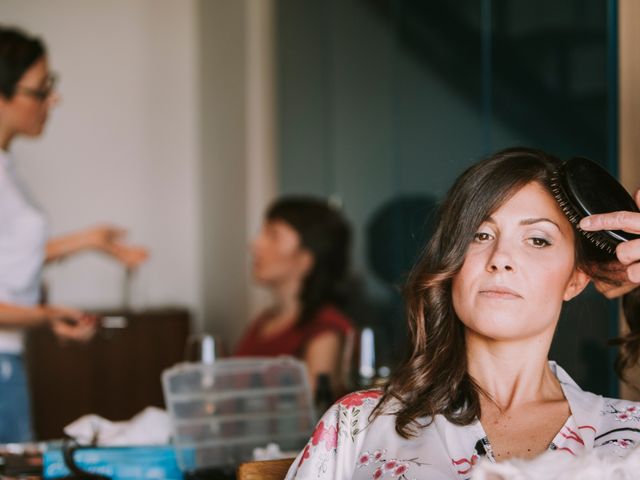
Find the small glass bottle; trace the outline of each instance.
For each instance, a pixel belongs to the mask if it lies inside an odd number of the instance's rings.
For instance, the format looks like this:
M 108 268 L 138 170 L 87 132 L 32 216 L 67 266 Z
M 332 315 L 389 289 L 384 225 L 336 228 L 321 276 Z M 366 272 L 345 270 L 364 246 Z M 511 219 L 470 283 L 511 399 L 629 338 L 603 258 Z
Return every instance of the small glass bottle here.
M 370 388 L 374 385 L 376 374 L 376 354 L 374 330 L 370 327 L 364 327 L 360 333 L 359 350 L 359 357 L 357 377 L 357 388 L 362 389 Z

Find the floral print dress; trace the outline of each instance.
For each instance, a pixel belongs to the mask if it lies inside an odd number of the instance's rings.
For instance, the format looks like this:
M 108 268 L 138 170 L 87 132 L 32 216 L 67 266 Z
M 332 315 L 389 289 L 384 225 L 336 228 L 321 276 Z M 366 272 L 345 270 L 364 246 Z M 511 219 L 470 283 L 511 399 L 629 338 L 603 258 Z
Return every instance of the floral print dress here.
M 389 479 L 410 480 L 470 479 L 475 464 L 483 456 L 495 463 L 489 441 L 479 421 L 466 426 L 456 426 L 439 414 L 428 427 L 421 429 L 417 436 L 407 441 L 395 432 L 395 417 L 390 414 L 381 415 L 371 422 L 368 417 L 383 395 L 378 389 L 350 394 L 340 400 L 323 415 L 306 447 L 302 450 L 288 472 L 286 480 L 306 480 Z M 550 444 L 549 449 L 565 455 L 577 455 L 591 449 L 604 449 L 607 454 L 623 456 L 640 441 L 640 404 L 623 400 L 609 399 L 581 390 L 562 368 L 550 361 L 551 367 L 560 382 L 572 414 Z

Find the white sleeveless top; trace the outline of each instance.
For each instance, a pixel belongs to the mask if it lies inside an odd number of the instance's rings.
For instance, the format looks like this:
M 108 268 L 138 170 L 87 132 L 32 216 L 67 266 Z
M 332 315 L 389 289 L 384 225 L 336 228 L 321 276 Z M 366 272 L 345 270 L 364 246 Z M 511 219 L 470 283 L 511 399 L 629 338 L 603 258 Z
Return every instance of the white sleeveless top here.
M 42 270 L 45 258 L 45 250 L 48 233 L 46 218 L 30 199 L 27 192 L 16 175 L 13 162 L 9 154 L 0 150 L 0 303 L 7 303 L 31 306 L 38 304 Z M 0 332 L 0 353 L 20 353 L 23 349 L 23 330 L 2 328 Z

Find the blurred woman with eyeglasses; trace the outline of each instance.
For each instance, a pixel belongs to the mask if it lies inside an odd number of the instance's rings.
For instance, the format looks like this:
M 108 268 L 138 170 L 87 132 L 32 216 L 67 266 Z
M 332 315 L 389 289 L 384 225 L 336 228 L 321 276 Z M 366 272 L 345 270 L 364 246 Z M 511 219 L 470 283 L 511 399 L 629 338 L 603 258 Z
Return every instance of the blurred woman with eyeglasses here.
M 47 237 L 48 228 L 45 216 L 34 202 L 16 173 L 10 150 L 13 140 L 19 137 L 39 137 L 45 126 L 49 110 L 58 103 L 59 97 L 55 90 L 55 76 L 49 69 L 46 50 L 42 41 L 14 28 L 0 27 L 0 443 L 29 441 L 31 437 L 30 408 L 28 389 L 22 357 L 24 328 L 48 324 L 58 336 L 67 339 L 82 341 L 90 339 L 94 333 L 96 321 L 94 317 L 72 308 L 41 305 L 40 291 L 42 267 L 46 264 L 86 250 L 101 250 L 131 269 L 145 260 L 147 254 L 145 248 L 130 246 L 122 242 L 124 232 L 120 229 L 107 226 L 99 226 L 53 239 Z

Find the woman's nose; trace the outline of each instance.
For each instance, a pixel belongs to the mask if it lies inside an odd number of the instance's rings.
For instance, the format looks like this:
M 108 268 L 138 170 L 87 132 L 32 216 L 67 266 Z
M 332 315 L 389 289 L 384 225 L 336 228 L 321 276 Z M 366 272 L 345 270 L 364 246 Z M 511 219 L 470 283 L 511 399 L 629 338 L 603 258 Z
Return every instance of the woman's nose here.
M 255 238 L 248 242 L 248 244 L 247 247 L 250 254 L 255 255 L 257 248 L 257 239 Z
M 490 273 L 504 271 L 511 272 L 515 271 L 515 263 L 513 258 L 509 251 L 503 245 L 497 244 L 494 249 L 487 263 L 487 269 Z
M 50 108 L 55 106 L 59 104 L 61 100 L 61 96 L 58 92 L 54 90 L 50 94 L 47 98 L 47 106 Z
M 262 239 L 262 234 L 258 233 L 250 242 L 248 247 L 250 252 L 254 256 L 258 254 L 262 247 L 263 240 Z

